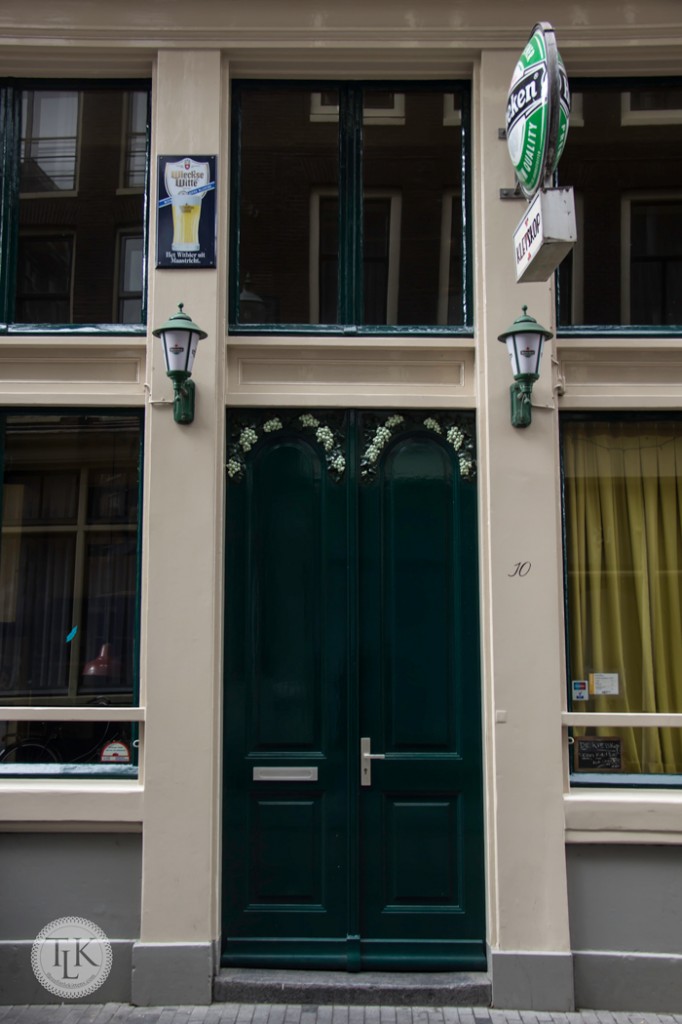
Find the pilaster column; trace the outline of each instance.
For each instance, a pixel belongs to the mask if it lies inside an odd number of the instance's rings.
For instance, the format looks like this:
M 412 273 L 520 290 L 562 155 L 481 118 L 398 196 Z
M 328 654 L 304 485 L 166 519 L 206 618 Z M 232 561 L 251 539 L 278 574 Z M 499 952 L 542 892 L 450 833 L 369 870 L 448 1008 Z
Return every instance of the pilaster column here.
M 504 125 L 507 93 L 518 52 L 484 52 L 476 78 L 479 132 L 475 150 L 477 293 L 477 353 L 479 373 L 482 510 L 483 655 L 488 763 L 489 923 L 494 1005 L 513 1008 L 568 1010 L 573 1008 L 573 978 L 568 921 L 563 808 L 564 771 L 560 715 L 565 698 L 558 416 L 552 388 L 553 343 L 546 344 L 539 381 L 533 390 L 533 423 L 525 430 L 511 427 L 509 387 L 512 380 L 507 352 L 497 339 L 527 304 L 531 315 L 554 331 L 553 283 L 515 284 L 512 234 L 526 206 L 525 201 L 501 201 L 499 191 L 513 186 L 514 177 L 505 142 L 498 135 Z

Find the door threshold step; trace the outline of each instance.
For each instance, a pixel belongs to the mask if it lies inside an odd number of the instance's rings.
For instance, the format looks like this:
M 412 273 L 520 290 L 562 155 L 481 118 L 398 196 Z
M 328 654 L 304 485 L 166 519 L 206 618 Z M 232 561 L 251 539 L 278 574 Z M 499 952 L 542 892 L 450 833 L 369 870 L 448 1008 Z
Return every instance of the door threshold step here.
M 491 976 L 484 972 L 431 973 L 427 972 L 371 972 L 351 973 L 332 971 L 237 968 L 222 968 L 214 978 L 214 1002 L 262 1004 L 318 1005 L 453 1006 L 488 1007 L 491 1003 Z

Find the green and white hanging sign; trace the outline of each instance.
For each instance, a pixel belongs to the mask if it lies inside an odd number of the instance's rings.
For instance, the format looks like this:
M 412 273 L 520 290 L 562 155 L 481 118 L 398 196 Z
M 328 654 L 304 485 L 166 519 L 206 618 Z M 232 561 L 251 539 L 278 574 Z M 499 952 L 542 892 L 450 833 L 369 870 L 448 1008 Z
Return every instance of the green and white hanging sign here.
M 539 22 L 534 26 L 527 44 L 515 67 L 507 99 L 506 134 L 509 153 L 520 188 L 530 204 L 515 230 L 513 240 L 517 283 L 547 280 L 577 241 L 573 188 L 552 188 L 552 177 L 565 146 L 569 127 L 570 97 L 567 74 L 557 48 L 554 31 L 548 22 Z
M 506 132 L 508 149 L 518 182 L 525 196 L 530 199 L 542 188 L 549 185 L 565 144 L 569 125 L 570 95 L 566 71 L 557 49 L 554 31 L 548 22 L 539 22 L 534 27 L 525 49 L 515 67 L 508 95 L 506 115 Z

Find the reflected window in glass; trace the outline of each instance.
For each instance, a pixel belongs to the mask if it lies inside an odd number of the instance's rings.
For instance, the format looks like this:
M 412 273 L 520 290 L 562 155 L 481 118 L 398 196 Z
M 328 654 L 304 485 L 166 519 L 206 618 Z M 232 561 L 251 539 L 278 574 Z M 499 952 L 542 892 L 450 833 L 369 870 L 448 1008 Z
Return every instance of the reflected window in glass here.
M 341 329 L 467 327 L 465 238 L 462 112 L 469 96 L 464 88 L 401 86 L 396 91 L 341 83 L 321 89 L 302 86 L 234 84 L 236 178 L 238 193 L 233 219 L 233 244 L 237 250 L 239 270 L 232 281 L 232 328 L 259 324 L 290 329 L 312 327 Z M 445 196 L 449 197 L 447 229 L 443 224 Z

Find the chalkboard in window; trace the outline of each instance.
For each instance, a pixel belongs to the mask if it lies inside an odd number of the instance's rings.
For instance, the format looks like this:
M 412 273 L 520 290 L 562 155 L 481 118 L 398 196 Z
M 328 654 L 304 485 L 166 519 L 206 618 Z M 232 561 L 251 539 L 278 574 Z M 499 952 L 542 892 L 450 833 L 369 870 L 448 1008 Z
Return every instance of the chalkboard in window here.
M 581 736 L 575 738 L 574 751 L 574 766 L 576 771 L 601 773 L 622 771 L 621 737 L 607 737 Z

